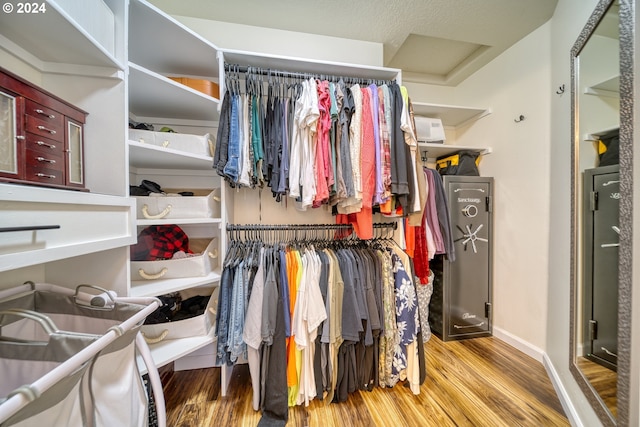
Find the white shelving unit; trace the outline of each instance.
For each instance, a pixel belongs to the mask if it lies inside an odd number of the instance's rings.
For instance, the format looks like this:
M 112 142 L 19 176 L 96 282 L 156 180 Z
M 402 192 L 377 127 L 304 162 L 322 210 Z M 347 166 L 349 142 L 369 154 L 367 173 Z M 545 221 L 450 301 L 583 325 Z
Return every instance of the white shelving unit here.
M 218 48 L 202 37 L 146 1 L 142 0 L 131 0 L 129 10 L 129 60 L 143 67 L 165 76 L 186 76 L 214 80 L 218 80 L 217 57 Z
M 208 156 L 182 152 L 169 148 L 165 148 L 129 140 L 128 142 L 130 161 L 130 165 L 136 168 L 178 169 L 207 171 L 212 169 L 213 158 Z
M 227 49 L 221 49 L 218 56 L 220 63 L 220 69 L 223 69 L 224 63 L 246 66 L 260 67 L 264 69 L 269 69 L 303 73 L 320 74 L 350 77 L 381 80 L 397 80 L 401 83 L 401 70 L 399 69 L 356 65 L 325 61 L 316 61 L 282 56 L 261 54 L 250 52 Z M 220 81 L 220 90 L 222 94 L 224 90 L 224 76 L 222 75 Z
M 492 113 L 491 109 L 453 105 L 437 104 L 421 102 L 412 102 L 414 110 L 414 115 L 440 119 L 444 127 L 455 128 L 461 128 L 470 125 L 474 122 Z M 490 154 L 492 151 L 490 147 L 479 147 L 461 146 L 453 144 L 429 143 L 419 142 L 418 146 L 423 158 L 425 157 L 430 160 L 434 160 L 440 157 L 450 155 L 460 151 L 473 151 L 483 155 Z
M 163 366 L 176 360 L 182 357 L 188 357 L 189 354 L 201 349 L 216 342 L 216 338 L 213 329 L 208 335 L 191 337 L 173 340 L 164 341 L 153 345 L 152 358 L 157 366 Z M 146 370 L 144 363 L 139 357 L 138 365 L 143 375 Z
M 32 65 L 40 66 L 41 71 L 50 71 L 64 66 L 71 70 L 77 70 L 77 66 L 87 66 L 123 69 L 123 64 L 116 56 L 116 52 L 100 44 L 91 33 L 89 28 L 85 28 L 77 21 L 72 18 L 73 10 L 65 9 L 56 1 L 49 0 L 37 3 L 43 7 L 37 14 L 29 13 L 18 13 L 15 2 L 6 3 L 15 7 L 11 13 L 4 12 L 0 14 L 0 31 L 4 39 L 10 41 L 21 48 L 22 52 L 13 51 L 25 59 L 37 58 L 40 62 Z M 109 16 L 103 7 L 94 7 L 91 12 L 95 14 L 104 14 L 103 18 L 107 21 L 113 21 L 113 15 Z M 114 2 L 108 2 L 113 9 L 117 8 Z M 2 46 L 7 46 L 3 40 Z M 115 28 L 111 29 L 115 35 Z M 96 16 L 97 20 L 103 19 Z
M 419 102 L 412 102 L 415 115 L 433 118 L 438 118 L 442 120 L 444 126 L 457 127 L 462 127 L 472 122 L 491 114 L 491 109 L 480 108 L 460 106 Z
M 220 275 L 219 271 L 213 271 L 206 276 L 185 278 L 169 279 L 162 279 L 151 281 L 132 281 L 131 286 L 131 296 L 140 297 L 156 296 L 186 289 L 205 285 L 218 282 L 220 279 Z
M 614 126 L 609 128 L 600 130 L 596 132 L 590 133 L 584 135 L 584 141 L 599 141 L 602 136 L 610 133 L 614 131 L 619 130 L 619 126 Z
M 218 119 L 219 100 L 176 82 L 168 77 L 184 77 L 201 78 L 216 82 L 220 79 L 217 60 L 218 48 L 144 0 L 131 0 L 129 11 L 129 60 L 128 65 L 129 117 L 138 122 L 152 123 L 157 127 L 175 125 L 202 130 L 202 134 L 214 132 Z M 223 183 L 212 168 L 214 159 L 210 156 L 190 153 L 129 140 L 127 144 L 129 159 L 129 175 L 132 186 L 144 179 L 152 180 L 165 188 L 192 190 L 221 188 L 221 203 L 220 216 L 213 218 L 166 219 L 160 220 L 138 219 L 135 224 L 138 231 L 148 226 L 171 223 L 180 226 L 190 238 L 216 238 L 219 244 L 217 261 L 219 265 L 225 251 L 224 230 L 228 215 L 225 199 L 226 192 Z M 157 296 L 201 286 L 216 286 L 220 279 L 219 269 L 205 276 L 130 282 L 130 294 L 134 296 Z M 155 363 L 160 366 L 186 356 L 214 342 L 213 331 L 208 335 L 163 341 L 150 345 Z M 213 366 L 214 358 L 212 353 L 209 366 Z
M 596 84 L 585 88 L 584 93 L 591 95 L 608 97 L 619 98 L 620 78 L 619 74 L 614 76 Z
M 139 119 L 144 118 L 155 118 L 180 119 L 193 121 L 214 122 L 218 120 L 218 100 L 174 81 L 153 71 L 147 69 L 129 61 L 129 111 Z
M 8 232 L 0 234 L 0 272 L 37 265 L 79 255 L 118 248 L 132 243 L 131 233 L 133 222 L 132 213 L 134 205 L 133 201 L 127 198 L 60 190 L 31 186 L 18 186 L 11 184 L 0 184 L 0 227 L 26 227 L 42 225 L 58 225 L 58 229 L 31 231 Z M 102 227 L 94 227 L 98 222 Z
M 418 149 L 430 159 L 434 159 L 454 154 L 460 151 L 473 151 L 483 155 L 489 154 L 493 151 L 490 147 L 481 148 L 475 147 L 428 143 L 418 143 Z
M 0 288 L 12 287 L 24 280 L 46 281 L 73 288 L 81 283 L 95 283 L 104 280 L 112 284 L 114 289 L 126 280 L 125 273 L 104 262 L 124 258 L 128 246 L 135 241 L 134 203 L 126 196 L 125 153 L 122 140 L 126 127 L 124 111 L 125 101 L 125 86 L 124 3 L 118 0 L 86 1 L 82 6 L 73 8 L 65 1 L 47 0 L 39 3 L 42 7 L 39 14 L 17 13 L 17 3 L 10 2 L 15 11 L 0 13 L 0 52 L 2 67 L 88 112 L 84 135 L 84 169 L 88 192 L 80 192 L 25 185 L 0 184 L 0 224 L 4 227 L 42 225 L 60 225 L 59 229 L 2 233 L 0 240 Z M 99 30 L 88 24 L 95 19 L 111 24 Z

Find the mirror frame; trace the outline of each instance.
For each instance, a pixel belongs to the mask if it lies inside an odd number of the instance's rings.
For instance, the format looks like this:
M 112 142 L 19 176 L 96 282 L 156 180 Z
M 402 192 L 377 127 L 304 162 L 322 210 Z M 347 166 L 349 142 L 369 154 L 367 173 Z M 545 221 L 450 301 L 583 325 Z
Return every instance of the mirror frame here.
M 603 424 L 609 426 L 627 426 L 629 422 L 629 399 L 630 387 L 631 337 L 632 239 L 632 210 L 633 206 L 632 189 L 633 121 L 634 17 L 634 0 L 619 0 L 620 86 L 620 129 L 619 133 L 620 145 L 620 233 L 618 285 L 618 346 L 617 417 L 615 418 L 578 368 L 576 362 L 576 331 L 580 326 L 577 322 L 578 284 L 581 249 L 578 244 L 579 240 L 578 217 L 580 213 L 579 198 L 575 192 L 579 187 L 580 176 L 578 151 L 580 134 L 578 127 L 578 83 L 577 74 L 579 67 L 577 60 L 579 54 L 614 0 L 600 0 L 571 50 L 570 62 L 571 69 L 571 241 L 570 294 L 570 355 L 569 366 L 571 373 Z

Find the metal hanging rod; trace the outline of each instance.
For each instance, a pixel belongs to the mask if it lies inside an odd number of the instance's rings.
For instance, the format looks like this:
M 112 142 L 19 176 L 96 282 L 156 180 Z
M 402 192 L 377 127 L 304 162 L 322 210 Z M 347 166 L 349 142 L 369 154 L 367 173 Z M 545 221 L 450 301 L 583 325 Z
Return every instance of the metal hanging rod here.
M 30 231 L 44 230 L 53 229 L 57 229 L 61 228 L 60 225 L 44 225 L 40 226 L 28 226 L 12 227 L 0 228 L 0 233 L 7 232 Z
M 227 224 L 226 228 L 227 232 L 238 231 L 291 231 L 314 230 L 343 230 L 352 228 L 352 224 L 289 224 L 283 225 L 271 224 L 267 225 L 263 224 Z M 376 223 L 373 224 L 373 228 L 391 228 L 395 230 L 397 227 L 397 222 Z
M 395 82 L 395 80 L 383 79 L 377 79 L 358 77 L 343 76 L 319 73 L 308 73 L 288 71 L 266 68 L 224 63 L 224 67 L 226 72 L 247 73 L 257 75 L 279 77 L 285 77 L 299 79 L 317 78 L 323 80 L 330 80 L 336 82 L 342 79 L 345 83 L 374 84 L 380 85 L 383 84 L 390 84 Z

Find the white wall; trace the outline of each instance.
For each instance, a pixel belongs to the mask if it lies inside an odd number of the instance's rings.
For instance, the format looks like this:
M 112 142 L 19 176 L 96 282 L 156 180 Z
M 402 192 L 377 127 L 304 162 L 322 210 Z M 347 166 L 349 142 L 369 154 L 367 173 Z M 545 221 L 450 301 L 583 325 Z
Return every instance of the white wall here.
M 340 62 L 363 65 L 382 66 L 383 62 L 383 49 L 380 43 L 368 42 L 265 28 L 207 20 L 193 17 L 175 16 L 175 18 L 221 48 L 254 52 L 324 61 Z
M 550 24 L 545 24 L 456 87 L 447 91 L 430 85 L 407 84 L 413 101 L 417 101 L 492 108 L 491 115 L 456 130 L 454 144 L 459 145 L 492 147 L 492 154 L 483 157 L 480 166 L 481 175 L 495 177 L 494 228 L 494 282 L 493 321 L 494 327 L 525 342 L 527 346 L 539 350 L 537 356 L 540 361 L 546 343 L 548 243 L 549 211 L 549 147 L 551 90 L 550 73 Z M 526 119 L 518 124 L 513 121 L 522 114 Z
M 549 106 L 551 99 L 549 52 L 550 25 L 545 24 L 456 87 L 456 104 L 489 106 L 494 113 L 457 133 L 457 144 L 474 146 L 491 146 L 493 153 L 483 158 L 480 166 L 482 175 L 495 177 L 494 227 L 494 326 L 520 338 L 539 349 L 545 349 L 546 331 L 544 327 L 546 316 L 548 250 L 549 186 Z M 526 119 L 518 124 L 513 121 L 522 114 Z

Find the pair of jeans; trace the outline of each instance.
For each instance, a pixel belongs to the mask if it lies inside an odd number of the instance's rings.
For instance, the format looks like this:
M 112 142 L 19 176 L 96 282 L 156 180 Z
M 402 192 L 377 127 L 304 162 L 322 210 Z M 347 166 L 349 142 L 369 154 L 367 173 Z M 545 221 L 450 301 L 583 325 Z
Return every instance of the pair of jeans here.
M 233 285 L 233 271 L 231 267 L 225 267 L 222 273 L 220 284 L 216 323 L 217 348 L 216 357 L 216 365 L 220 365 L 228 363 L 229 359 L 226 347 L 228 336 L 228 325 L 230 312 L 231 296 Z
M 227 345 L 228 351 L 230 354 L 230 362 L 235 363 L 239 357 L 247 358 L 246 344 L 242 337 L 244 326 L 245 312 L 245 308 L 247 304 L 247 296 L 246 292 L 248 285 L 248 270 L 243 260 L 235 269 L 231 301 L 229 327 Z
M 224 176 L 224 168 L 226 165 L 228 158 L 228 148 L 230 125 L 230 102 L 231 94 L 227 91 L 223 100 L 221 110 L 214 157 L 213 167 L 220 176 Z
M 223 171 L 224 171 L 224 176 L 232 182 L 237 182 L 239 176 L 240 164 L 240 116 L 241 112 L 240 95 L 232 95 L 231 103 L 229 136 L 228 149 L 228 159 Z

